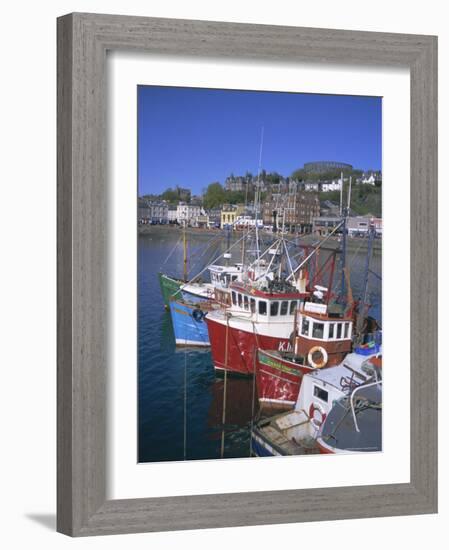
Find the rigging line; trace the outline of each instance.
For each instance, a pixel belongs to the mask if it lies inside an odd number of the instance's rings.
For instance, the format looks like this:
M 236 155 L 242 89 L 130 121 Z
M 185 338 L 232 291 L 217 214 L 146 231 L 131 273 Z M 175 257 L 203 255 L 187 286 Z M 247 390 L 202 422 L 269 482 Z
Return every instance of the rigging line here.
M 221 458 L 224 458 L 225 431 L 226 411 L 227 389 L 227 378 L 228 356 L 228 346 L 229 324 L 229 319 L 227 316 L 227 321 L 225 343 L 225 361 L 224 380 L 223 397 L 222 420 L 222 427 L 221 450 Z
M 241 237 L 226 250 L 214 259 L 211 263 L 214 263 L 220 259 L 223 255 L 223 254 L 228 252 L 232 249 L 239 243 L 240 243 L 242 239 L 244 239 L 246 235 L 244 235 Z M 203 270 L 202 270 L 189 281 L 187 282 L 191 283 L 193 282 L 205 272 L 208 267 L 207 265 Z
M 256 371 L 256 362 L 258 350 L 257 348 L 253 358 L 253 372 L 252 395 L 252 401 L 251 418 L 250 427 L 249 450 L 249 458 L 252 454 L 252 436 L 254 424 L 255 398 Z
M 364 241 L 362 240 L 356 250 L 350 253 L 350 260 L 348 263 L 347 269 L 350 271 L 354 264 L 356 258 L 361 249 L 361 248 L 364 243 Z M 338 291 L 341 285 L 341 280 L 338 280 L 336 285 L 334 289 L 330 289 L 334 293 Z
M 172 249 L 169 253 L 162 265 L 162 266 L 166 264 L 168 260 L 171 256 L 175 250 L 176 248 L 179 244 L 182 237 L 183 236 L 180 236 L 177 241 L 173 248 Z
M 345 221 L 344 220 L 338 224 L 320 243 L 295 269 L 293 274 L 289 275 L 286 280 L 288 281 L 295 274 L 321 247 L 342 225 L 344 225 Z
M 185 357 L 184 366 L 184 433 L 183 448 L 183 452 L 184 460 L 186 460 L 187 437 L 187 351 L 184 351 L 184 359 Z

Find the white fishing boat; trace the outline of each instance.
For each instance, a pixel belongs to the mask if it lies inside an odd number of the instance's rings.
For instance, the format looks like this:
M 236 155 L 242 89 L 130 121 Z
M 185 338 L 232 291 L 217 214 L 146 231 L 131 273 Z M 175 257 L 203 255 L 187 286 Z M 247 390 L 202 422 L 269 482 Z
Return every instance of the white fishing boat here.
M 317 369 L 303 377 L 300 391 L 294 410 L 276 415 L 258 422 L 252 432 L 252 453 L 258 456 L 275 456 L 328 452 L 338 452 L 331 450 L 335 440 L 331 439 L 330 434 L 335 435 L 336 422 L 328 423 L 326 419 L 338 416 L 333 407 L 339 406 L 338 412 L 345 406 L 346 415 L 350 421 L 353 417 L 348 414 L 354 409 L 355 418 L 362 412 L 362 407 L 357 407 L 357 397 L 363 396 L 362 388 L 377 387 L 376 405 L 376 416 L 372 420 L 372 426 L 364 426 L 365 435 L 372 436 L 376 431 L 376 437 L 371 437 L 372 440 L 376 439 L 381 423 L 381 415 L 377 415 L 379 408 L 381 409 L 381 391 L 379 396 L 382 381 L 381 366 L 381 352 L 370 356 L 354 353 L 348 354 L 341 364 L 327 369 Z M 373 445 L 362 448 L 359 444 L 357 451 L 368 450 L 381 450 Z M 319 438 L 325 426 L 327 426 L 324 438 Z M 358 433 L 356 427 L 360 429 L 356 422 L 353 432 Z M 346 449 L 336 447 L 340 453 Z M 348 451 L 355 451 L 356 445 Z

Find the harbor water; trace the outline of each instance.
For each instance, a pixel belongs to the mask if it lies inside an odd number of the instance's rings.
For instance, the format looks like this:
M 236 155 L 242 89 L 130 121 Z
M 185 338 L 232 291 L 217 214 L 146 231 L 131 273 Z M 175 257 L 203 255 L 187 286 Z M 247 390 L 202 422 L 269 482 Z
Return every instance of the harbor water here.
M 176 349 L 170 314 L 164 307 L 157 276 L 159 271 L 176 276 L 182 276 L 183 247 L 176 245 L 180 238 L 180 231 L 167 227 L 139 235 L 138 245 L 138 462 L 149 462 L 248 457 L 250 453 L 250 433 L 253 419 L 257 413 L 257 397 L 253 378 L 227 376 L 225 421 L 223 425 L 224 378 L 215 373 L 209 349 Z M 200 233 L 188 235 L 191 275 L 195 274 L 226 248 L 225 240 L 218 231 L 216 239 Z M 357 298 L 362 287 L 366 255 L 366 243 L 353 242 L 347 256 L 353 295 Z M 372 275 L 369 287 L 370 314 L 381 323 L 381 280 Z M 378 249 L 373 255 L 370 269 L 381 274 L 381 253 Z M 237 248 L 232 260 L 236 262 L 240 260 Z M 336 269 L 335 285 L 342 284 Z

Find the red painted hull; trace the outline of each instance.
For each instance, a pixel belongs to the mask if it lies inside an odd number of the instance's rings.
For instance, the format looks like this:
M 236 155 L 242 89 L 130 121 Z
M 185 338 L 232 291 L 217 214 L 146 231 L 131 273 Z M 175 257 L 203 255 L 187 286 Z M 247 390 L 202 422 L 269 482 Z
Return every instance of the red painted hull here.
M 250 375 L 254 373 L 256 357 L 256 352 L 258 347 L 269 349 L 288 349 L 289 343 L 288 338 L 281 338 L 266 336 L 258 334 L 257 337 L 254 333 L 241 330 L 226 325 L 213 320 L 206 316 L 212 357 L 215 368 L 226 370 L 240 374 L 246 375 Z
M 286 410 L 294 407 L 298 397 L 303 375 L 315 370 L 308 366 L 301 365 L 285 359 L 270 351 L 259 350 L 257 355 L 256 370 L 256 382 L 260 406 L 265 409 L 276 410 Z

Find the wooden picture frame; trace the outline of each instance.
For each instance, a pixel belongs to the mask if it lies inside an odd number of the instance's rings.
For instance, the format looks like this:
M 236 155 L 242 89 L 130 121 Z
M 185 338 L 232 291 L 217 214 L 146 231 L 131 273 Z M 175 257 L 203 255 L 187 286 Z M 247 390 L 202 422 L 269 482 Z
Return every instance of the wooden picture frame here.
M 73 536 L 206 528 L 431 513 L 437 512 L 437 37 L 429 36 L 302 28 L 75 13 L 58 18 L 58 483 L 57 530 Z M 108 362 L 106 340 L 107 312 L 107 257 L 106 100 L 106 54 L 107 50 L 131 50 L 142 52 L 208 57 L 300 61 L 409 67 L 411 76 L 411 409 L 411 483 L 347 487 L 117 500 L 106 500 L 106 376 Z

